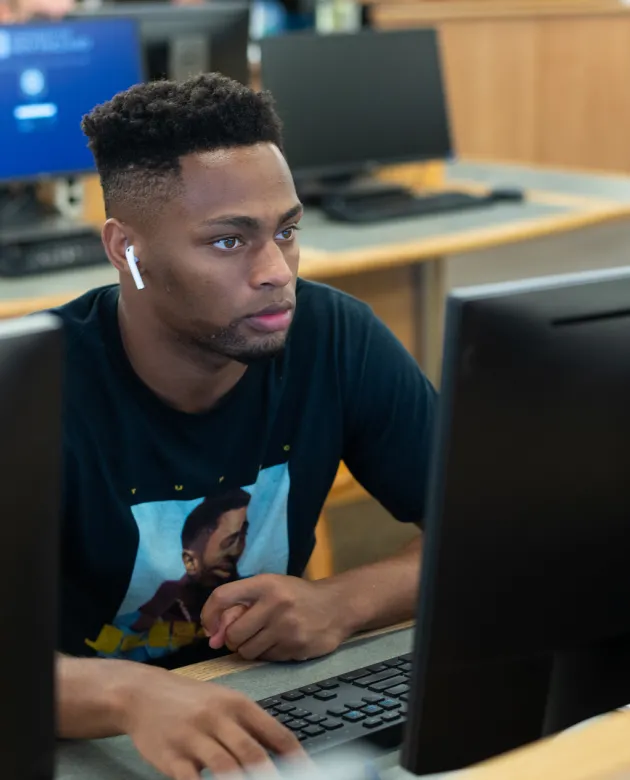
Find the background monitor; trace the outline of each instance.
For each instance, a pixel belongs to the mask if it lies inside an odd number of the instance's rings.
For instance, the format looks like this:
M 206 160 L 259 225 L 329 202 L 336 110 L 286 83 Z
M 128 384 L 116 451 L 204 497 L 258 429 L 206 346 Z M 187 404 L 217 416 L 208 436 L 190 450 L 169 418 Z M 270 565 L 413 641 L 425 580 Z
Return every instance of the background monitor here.
M 297 179 L 359 173 L 381 164 L 444 158 L 451 156 L 451 141 L 442 78 L 437 34 L 431 28 L 390 32 L 364 31 L 353 34 L 324 35 L 297 33 L 261 39 L 261 74 L 263 87 L 271 91 L 284 124 L 285 148 L 288 161 Z
M 55 741 L 54 716 L 54 660 L 57 630 L 57 569 L 61 476 L 61 424 L 62 334 L 60 321 L 51 315 L 41 315 L 0 323 L 0 580 L 4 594 L 2 611 L 4 636 L 0 649 L 0 694 L 5 714 L 0 732 L 0 761 L 2 777 L 13 780 L 53 780 Z
M 630 267 L 463 290 L 448 299 L 441 397 L 427 511 L 411 692 L 403 766 L 415 774 L 455 770 L 503 752 L 630 702 L 630 359 Z
M 210 2 L 189 6 L 179 6 L 166 3 L 133 2 L 115 3 L 106 3 L 94 9 L 83 9 L 72 14 L 93 15 L 108 17 L 130 17 L 136 19 L 140 26 L 146 77 L 150 80 L 166 79 L 183 80 L 192 75 L 205 72 L 218 72 L 246 84 L 250 82 L 248 56 L 250 5 L 249 0 L 211 0 Z
M 98 104 L 106 101 L 119 92 L 142 80 L 138 35 L 135 22 L 128 19 L 107 20 L 48 22 L 0 26 L 0 181 L 25 181 L 44 176 L 71 175 L 94 171 L 94 161 L 80 126 L 82 117 Z

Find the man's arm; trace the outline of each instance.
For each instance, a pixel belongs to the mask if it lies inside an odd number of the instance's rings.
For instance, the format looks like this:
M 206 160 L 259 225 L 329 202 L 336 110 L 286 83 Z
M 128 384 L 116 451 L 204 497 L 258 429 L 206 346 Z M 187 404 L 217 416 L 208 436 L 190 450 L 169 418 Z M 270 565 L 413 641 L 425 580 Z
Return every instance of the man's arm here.
M 305 660 L 332 652 L 346 639 L 359 631 L 384 627 L 413 617 L 417 596 L 421 554 L 421 539 L 415 539 L 398 554 L 373 564 L 366 565 L 329 578 L 311 582 L 299 578 L 280 575 L 261 575 L 219 587 L 208 599 L 202 613 L 202 624 L 210 638 L 210 646 L 216 649 L 224 645 L 249 660 L 260 658 L 271 661 Z
M 344 632 L 349 636 L 360 631 L 380 628 L 414 618 L 417 598 L 421 564 L 422 540 L 418 537 L 410 542 L 397 554 L 377 562 L 360 567 L 329 578 L 327 582 L 339 595 L 337 603 L 343 603 L 347 613 L 342 617 L 346 622 Z
M 200 768 L 208 768 L 215 774 L 238 772 L 241 767 L 259 766 L 272 770 L 268 752 L 284 755 L 303 753 L 294 735 L 244 695 L 220 686 L 195 681 L 157 668 L 126 661 L 76 658 L 58 655 L 56 659 L 58 716 L 58 736 L 70 739 L 93 739 L 128 733 L 142 756 L 164 775 L 175 780 L 200 780 Z
M 124 719 L 125 703 L 131 695 L 133 688 L 130 684 L 136 674 L 142 675 L 145 669 L 137 664 L 123 661 L 100 659 L 76 658 L 59 654 L 56 659 L 58 723 L 58 732 L 60 737 L 70 739 L 95 739 L 117 735 L 124 732 Z

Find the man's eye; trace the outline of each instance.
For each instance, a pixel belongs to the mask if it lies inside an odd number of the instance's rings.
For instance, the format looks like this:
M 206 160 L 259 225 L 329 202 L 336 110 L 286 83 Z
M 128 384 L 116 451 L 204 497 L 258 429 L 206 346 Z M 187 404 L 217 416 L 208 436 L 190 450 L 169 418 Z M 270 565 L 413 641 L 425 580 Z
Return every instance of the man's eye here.
M 288 241 L 292 240 L 295 236 L 296 232 L 299 228 L 296 226 L 291 226 L 281 231 L 276 235 L 276 239 L 283 241 Z
M 240 239 L 236 237 L 229 237 L 213 242 L 212 245 L 222 250 L 233 250 L 237 248 L 243 244 Z

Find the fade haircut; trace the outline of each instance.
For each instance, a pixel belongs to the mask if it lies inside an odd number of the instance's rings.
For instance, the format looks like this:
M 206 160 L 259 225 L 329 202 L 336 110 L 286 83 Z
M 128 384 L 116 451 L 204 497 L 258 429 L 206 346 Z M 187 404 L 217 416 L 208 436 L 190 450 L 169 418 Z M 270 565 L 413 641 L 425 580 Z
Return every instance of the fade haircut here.
M 136 85 L 95 108 L 82 119 L 82 130 L 88 138 L 102 184 L 107 215 L 133 214 L 137 218 L 145 217 L 178 191 L 181 171 L 180 158 L 189 154 L 253 145 L 268 142 L 282 148 L 281 124 L 270 95 L 264 92 L 257 92 L 219 74 L 202 74 L 181 82 L 157 81 Z
M 190 549 L 202 535 L 207 536 L 217 529 L 220 517 L 229 511 L 243 508 L 249 505 L 251 498 L 249 493 L 241 489 L 236 489 L 212 498 L 207 498 L 188 515 L 182 530 L 182 549 Z

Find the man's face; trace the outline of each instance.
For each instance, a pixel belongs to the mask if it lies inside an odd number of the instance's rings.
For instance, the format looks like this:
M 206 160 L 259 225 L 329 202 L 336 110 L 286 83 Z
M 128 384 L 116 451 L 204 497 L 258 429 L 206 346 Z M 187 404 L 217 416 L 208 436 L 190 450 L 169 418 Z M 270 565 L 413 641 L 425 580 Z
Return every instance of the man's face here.
M 212 587 L 223 582 L 234 578 L 237 574 L 237 564 L 244 550 L 248 525 L 246 518 L 246 507 L 230 510 L 220 517 L 216 529 L 208 534 L 201 534 L 189 550 L 184 550 L 182 555 L 187 574 L 200 584 L 206 587 Z
M 182 159 L 182 188 L 164 210 L 150 234 L 142 236 L 146 288 L 143 292 L 158 319 L 177 341 L 197 352 L 219 354 L 245 363 L 276 354 L 283 347 L 295 308 L 295 292 L 299 255 L 296 233 L 302 211 L 287 164 L 277 147 L 270 144 L 189 155 Z

